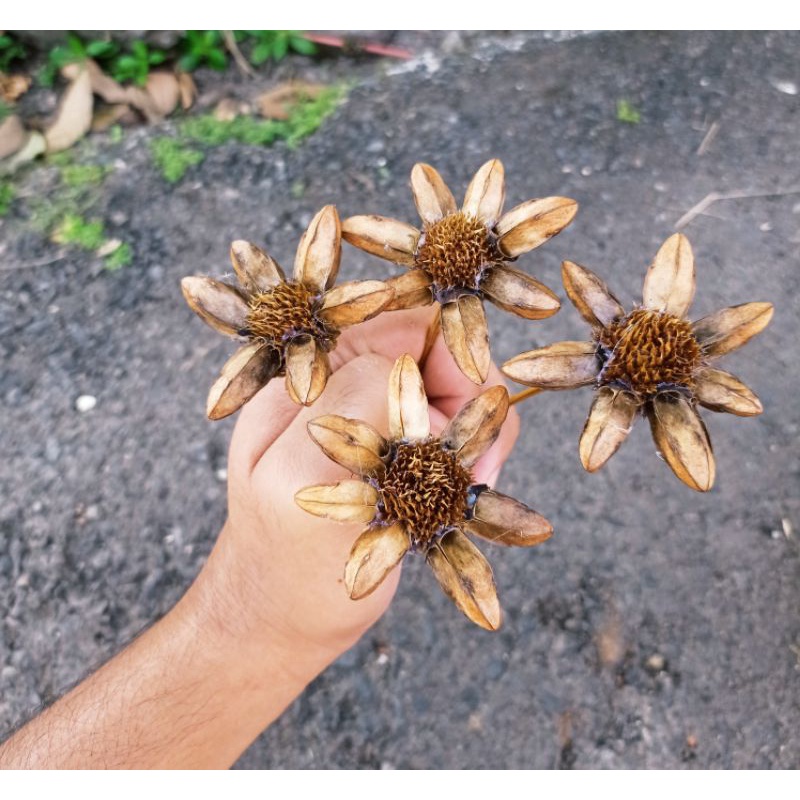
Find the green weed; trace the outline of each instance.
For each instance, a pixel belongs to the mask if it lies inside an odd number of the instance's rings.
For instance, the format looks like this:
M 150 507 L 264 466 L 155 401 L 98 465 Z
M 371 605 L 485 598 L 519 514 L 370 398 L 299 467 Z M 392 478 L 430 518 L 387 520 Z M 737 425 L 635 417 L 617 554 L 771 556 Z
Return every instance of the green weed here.
M 182 136 L 189 140 L 209 146 L 216 146 L 232 141 L 258 146 L 269 146 L 279 140 L 285 140 L 292 147 L 318 129 L 324 120 L 333 112 L 345 93 L 344 87 L 337 86 L 328 88 L 315 98 L 302 100 L 295 105 L 287 120 L 264 120 L 247 116 L 243 116 L 227 121 L 218 120 L 210 115 L 203 115 L 186 119 L 181 124 L 179 129 Z
M 24 59 L 26 55 L 26 51 L 23 45 L 18 41 L 7 33 L 3 33 L 0 37 L 0 72 L 8 72 L 13 61 Z
M 187 30 L 180 44 L 183 54 L 178 62 L 180 68 L 186 71 L 192 71 L 202 66 L 208 66 L 216 70 L 224 70 L 227 65 L 228 59 L 221 31 L 210 30 L 206 31 Z
M 122 268 L 129 265 L 132 261 L 133 256 L 131 248 L 129 244 L 123 242 L 110 254 L 105 258 L 104 263 L 107 270 L 114 272 Z
M 86 250 L 97 251 L 105 242 L 104 226 L 102 220 L 87 220 L 79 214 L 67 213 L 53 233 L 51 237 L 56 243 L 74 245 Z
M 160 137 L 153 140 L 150 145 L 152 158 L 165 180 L 171 183 L 176 183 L 181 179 L 189 168 L 202 162 L 204 158 L 204 153 L 189 147 L 175 139 L 167 137 Z
M 300 31 L 288 30 L 282 30 L 268 31 L 237 31 L 237 39 L 246 39 L 250 42 L 249 60 L 255 65 L 260 65 L 269 60 L 280 61 L 291 51 L 306 55 L 312 55 L 317 51 L 314 43 L 305 38 Z
M 61 168 L 61 178 L 65 185 L 75 188 L 97 185 L 101 184 L 110 171 L 110 168 L 98 165 L 86 164 L 67 164 Z
M 6 180 L 0 180 L 0 217 L 5 216 L 9 211 L 15 196 L 15 188 L 11 182 Z
M 151 67 L 163 63 L 166 59 L 166 54 L 160 50 L 150 50 L 147 44 L 141 41 L 136 41 L 132 43 L 130 51 L 114 58 L 110 65 L 111 76 L 120 83 L 131 82 L 141 86 L 146 84 Z
M 618 121 L 630 124 L 638 124 L 641 120 L 641 114 L 628 100 L 624 99 L 617 100 L 616 111 L 616 117 Z

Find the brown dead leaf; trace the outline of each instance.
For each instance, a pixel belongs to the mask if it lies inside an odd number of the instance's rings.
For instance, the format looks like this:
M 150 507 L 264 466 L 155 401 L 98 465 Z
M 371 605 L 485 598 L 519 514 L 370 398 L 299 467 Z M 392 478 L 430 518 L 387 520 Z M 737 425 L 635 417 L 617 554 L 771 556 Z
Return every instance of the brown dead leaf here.
M 8 157 L 19 151 L 25 143 L 27 138 L 27 133 L 20 119 L 17 115 L 11 115 L 0 123 L 0 159 Z
M 174 111 L 181 99 L 181 95 L 179 83 L 174 73 L 163 70 L 161 71 L 154 71 L 149 74 L 145 87 L 146 92 L 150 95 L 155 109 L 163 116 L 167 116 Z
M 255 105 L 261 115 L 266 118 L 278 120 L 285 120 L 289 118 L 291 107 L 302 99 L 314 99 L 324 90 L 325 86 L 304 81 L 287 81 L 262 94 L 255 98 Z
M 28 90 L 31 84 L 31 78 L 24 75 L 6 75 L 0 71 L 0 100 L 9 103 L 13 103 Z
M 190 73 L 180 72 L 177 77 L 180 93 L 181 106 L 185 110 L 191 108 L 194 103 L 197 96 L 197 87 Z
M 82 70 L 67 88 L 62 97 L 55 119 L 45 132 L 45 138 L 48 152 L 57 152 L 67 149 L 84 136 L 89 130 L 91 126 L 93 105 L 91 82 L 88 70 Z
M 30 161 L 45 152 L 46 148 L 45 136 L 35 130 L 29 134 L 23 146 L 10 158 L 0 164 L 0 174 L 5 174 L 12 173 L 20 166 Z
M 73 80 L 76 75 L 83 71 L 89 74 L 92 92 L 111 105 L 127 104 L 137 109 L 146 119 L 150 123 L 158 122 L 164 116 L 157 107 L 151 95 L 143 88 L 136 86 L 123 87 L 112 78 L 105 74 L 94 61 L 88 59 L 81 64 L 70 64 L 62 68 L 61 73 L 65 78 Z
M 120 122 L 128 115 L 136 119 L 137 118 L 128 104 L 116 104 L 109 106 L 105 106 L 94 112 L 91 130 L 95 132 L 100 132 L 108 130 L 111 126 Z
M 223 98 L 215 107 L 212 114 L 215 119 L 222 122 L 226 122 L 231 121 L 237 117 L 249 113 L 249 108 L 245 103 L 233 98 Z

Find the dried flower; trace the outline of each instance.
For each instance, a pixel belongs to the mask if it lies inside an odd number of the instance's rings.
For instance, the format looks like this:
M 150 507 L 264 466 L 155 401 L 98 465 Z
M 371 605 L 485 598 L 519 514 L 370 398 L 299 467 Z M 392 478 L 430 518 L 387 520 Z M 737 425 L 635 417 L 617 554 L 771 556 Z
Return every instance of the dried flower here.
M 312 514 L 336 520 L 367 523 L 367 527 L 355 542 L 345 569 L 344 581 L 352 600 L 371 594 L 408 551 L 423 553 L 444 590 L 468 618 L 480 626 L 495 631 L 501 624 L 501 613 L 491 567 L 464 532 L 501 545 L 533 546 L 551 537 L 552 527 L 544 517 L 513 499 L 482 486 L 474 486 L 470 469 L 495 441 L 508 412 L 509 400 L 505 386 L 494 386 L 466 404 L 437 438 L 430 436 L 428 403 L 419 369 L 411 356 L 405 355 L 396 361 L 389 382 L 389 441 L 367 423 L 330 414 L 309 422 L 308 431 L 327 456 L 360 477 L 335 484 L 306 487 L 294 496 L 299 506 Z
M 648 416 L 655 444 L 677 477 L 696 491 L 709 491 L 715 479 L 715 460 L 706 428 L 696 409 L 697 403 L 712 410 L 746 416 L 761 414 L 762 406 L 756 395 L 733 375 L 710 366 L 714 359 L 738 348 L 767 326 L 774 310 L 769 302 L 752 302 L 723 309 L 692 323 L 686 317 L 695 293 L 694 257 L 687 237 L 676 233 L 661 246 L 644 280 L 643 305 L 627 314 L 597 275 L 571 262 L 563 262 L 562 277 L 569 298 L 592 327 L 592 342 L 561 342 L 519 355 L 503 365 L 503 372 L 515 381 L 545 389 L 569 389 L 592 384 L 598 390 L 580 439 L 579 452 L 584 468 L 591 472 L 600 468 L 620 447 L 640 411 Z
M 527 319 L 541 319 L 556 313 L 561 305 L 556 295 L 540 282 L 507 265 L 518 257 L 542 244 L 569 224 L 577 212 L 577 202 L 560 196 L 529 200 L 502 215 L 505 194 L 504 167 L 496 158 L 483 165 L 472 179 L 460 211 L 452 194 L 437 171 L 427 164 L 417 163 L 411 171 L 411 184 L 416 206 L 423 223 L 423 231 L 396 220 L 374 215 L 352 217 L 344 221 L 342 230 L 345 240 L 368 252 L 409 268 L 408 273 L 387 282 L 395 288 L 395 298 L 387 310 L 405 309 L 437 302 L 441 304 L 441 323 L 445 341 L 461 371 L 478 385 L 486 381 L 490 362 L 488 332 L 482 298 Z
M 393 297 L 393 289 L 383 282 L 373 280 L 348 282 L 332 288 L 338 272 L 341 252 L 341 229 L 336 207 L 328 205 L 316 215 L 301 239 L 296 255 L 293 280 L 288 282 L 279 264 L 256 246 L 246 241 L 235 241 L 230 248 L 231 259 L 241 289 L 201 275 L 182 279 L 182 290 L 188 304 L 206 323 L 220 332 L 248 342 L 229 359 L 209 393 L 206 412 L 211 419 L 221 419 L 235 412 L 273 377 L 285 374 L 287 391 L 294 402 L 310 406 L 324 390 L 330 371 L 328 355 L 342 329 L 369 319 L 384 309 Z

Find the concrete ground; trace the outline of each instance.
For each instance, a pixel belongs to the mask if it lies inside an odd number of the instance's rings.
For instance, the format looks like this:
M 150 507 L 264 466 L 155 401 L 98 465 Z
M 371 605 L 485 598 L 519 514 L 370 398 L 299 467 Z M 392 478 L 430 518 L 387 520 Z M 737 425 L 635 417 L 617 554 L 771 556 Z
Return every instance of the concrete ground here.
M 245 768 L 790 768 L 800 766 L 800 428 L 798 331 L 800 274 L 800 35 L 606 33 L 575 36 L 446 37 L 424 41 L 429 55 L 411 64 L 362 65 L 346 103 L 299 149 L 219 146 L 172 189 L 150 165 L 144 128 L 98 152 L 115 170 L 104 183 L 98 211 L 134 249 L 135 263 L 111 275 L 96 258 L 72 251 L 49 265 L 57 249 L 29 227 L 19 211 L 0 223 L 0 395 L 3 405 L 0 493 L 0 732 L 7 730 L 109 656 L 173 604 L 196 575 L 225 516 L 224 466 L 232 422 L 212 424 L 203 417 L 205 394 L 232 345 L 200 324 L 182 301 L 177 282 L 186 273 L 226 273 L 229 240 L 249 237 L 287 263 L 310 216 L 325 203 L 336 202 L 343 216 L 367 211 L 416 220 L 407 178 L 415 161 L 434 163 L 459 194 L 479 164 L 497 155 L 508 174 L 508 207 L 529 197 L 560 194 L 578 198 L 582 208 L 572 228 L 518 263 L 560 293 L 560 259 L 569 258 L 599 271 L 626 304 L 639 300 L 644 269 L 681 217 L 711 192 L 748 194 L 715 203 L 684 227 L 696 253 L 698 288 L 693 316 L 751 300 L 772 300 L 777 312 L 769 329 L 723 363 L 758 392 L 766 411 L 754 420 L 704 412 L 719 461 L 716 487 L 705 496 L 689 491 L 658 458 L 644 422 L 600 474 L 585 474 L 577 459 L 577 441 L 590 401 L 589 390 L 539 396 L 521 407 L 524 431 L 501 479 L 501 489 L 529 503 L 555 522 L 556 536 L 538 549 L 490 551 L 507 623 L 493 635 L 471 626 L 443 597 L 422 560 L 408 562 L 394 606 L 361 643 L 332 667 L 240 758 Z M 585 337 L 585 324 L 567 302 L 555 318 L 531 324 L 498 312 L 489 318 L 496 361 L 556 340 Z M 343 272 L 348 277 L 395 273 L 385 265 L 349 248 Z M 617 119 L 617 101 L 627 100 L 642 115 L 637 125 Z M 47 191 L 46 168 L 27 176 L 24 192 Z M 93 411 L 76 411 L 77 397 L 97 397 Z

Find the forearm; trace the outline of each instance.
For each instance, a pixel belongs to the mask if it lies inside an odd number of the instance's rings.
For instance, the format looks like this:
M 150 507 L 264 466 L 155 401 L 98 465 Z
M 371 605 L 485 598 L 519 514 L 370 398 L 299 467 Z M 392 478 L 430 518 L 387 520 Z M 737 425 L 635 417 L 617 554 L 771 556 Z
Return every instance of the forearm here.
M 222 768 L 230 766 L 244 750 L 294 699 L 331 658 L 298 645 L 297 652 L 289 652 L 288 642 L 277 634 L 272 637 L 225 617 L 235 613 L 222 595 L 231 578 L 224 554 L 218 546 L 197 582 L 170 613 L 84 682 L 0 746 L 0 768 Z

